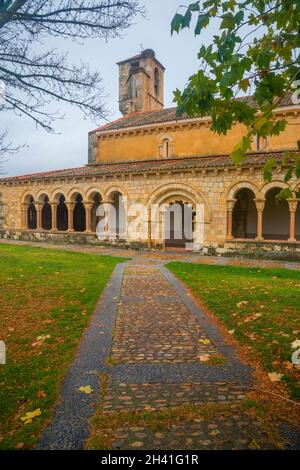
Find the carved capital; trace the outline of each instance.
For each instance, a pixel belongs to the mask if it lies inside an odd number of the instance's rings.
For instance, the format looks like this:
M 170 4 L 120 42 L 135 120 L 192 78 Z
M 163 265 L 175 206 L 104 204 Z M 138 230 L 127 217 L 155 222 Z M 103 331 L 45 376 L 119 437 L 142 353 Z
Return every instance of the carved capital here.
M 227 210 L 228 212 L 232 212 L 234 208 L 235 204 L 237 200 L 235 199 L 229 199 L 231 200 L 227 200 Z
M 297 210 L 298 204 L 300 200 L 300 199 L 292 198 L 294 199 L 288 199 L 289 209 L 291 213 L 295 213 Z
M 256 198 L 258 199 L 254 199 L 256 206 L 258 212 L 263 212 L 265 207 L 265 201 L 266 203 L 265 199 L 260 199 Z

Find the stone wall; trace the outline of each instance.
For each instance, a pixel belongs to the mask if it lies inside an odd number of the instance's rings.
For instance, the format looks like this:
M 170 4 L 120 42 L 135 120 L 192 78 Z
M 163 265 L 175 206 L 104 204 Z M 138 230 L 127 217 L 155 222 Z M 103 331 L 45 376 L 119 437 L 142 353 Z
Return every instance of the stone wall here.
M 273 187 L 286 187 L 284 181 L 284 171 L 279 166 L 274 173 L 274 182 L 267 184 L 263 181 L 261 168 L 207 168 L 203 170 L 192 170 L 166 173 L 148 174 L 99 177 L 85 177 L 77 180 L 73 179 L 58 180 L 50 179 L 43 181 L 33 181 L 29 183 L 0 184 L 0 193 L 2 193 L 3 205 L 4 227 L 8 232 L 12 230 L 18 232 L 22 229 L 22 204 L 28 195 L 32 195 L 36 202 L 41 194 L 47 194 L 50 201 L 54 201 L 57 194 L 61 193 L 65 195 L 66 201 L 70 201 L 75 193 L 81 193 L 84 201 L 88 201 L 92 192 L 100 192 L 103 201 L 109 201 L 114 192 L 118 191 L 127 199 L 127 210 L 135 203 L 141 203 L 149 208 L 153 204 L 168 202 L 175 199 L 194 204 L 202 204 L 204 208 L 204 247 L 210 249 L 223 249 L 227 242 L 227 224 L 228 210 L 238 190 L 245 187 L 251 189 L 259 201 L 263 198 L 268 190 Z M 145 240 L 139 238 L 139 234 L 135 232 L 134 237 L 130 236 L 130 242 L 145 245 Z M 70 241 L 82 234 L 64 233 L 58 236 Z M 164 240 L 161 238 L 151 240 L 151 246 L 159 248 L 163 246 Z M 35 235 L 27 233 L 21 236 L 31 237 Z M 280 220 L 274 220 L 274 224 L 280 224 Z M 229 249 L 234 249 L 234 243 Z M 295 180 L 293 185 L 299 184 Z
M 178 157 L 189 157 L 197 155 L 208 155 L 229 154 L 235 145 L 239 143 L 246 132 L 246 128 L 240 124 L 235 125 L 226 135 L 215 136 L 210 129 L 211 122 L 209 118 L 203 119 L 161 123 L 156 125 L 106 132 L 96 133 L 94 137 L 98 142 L 97 153 L 97 162 L 107 162 L 145 160 L 159 157 L 159 148 L 165 138 L 169 138 L 172 143 L 174 155 Z M 281 135 L 268 138 L 266 151 L 283 151 L 289 149 L 297 149 L 297 141 L 299 137 L 300 109 L 292 109 L 284 113 L 278 111 L 277 119 L 286 119 L 288 123 L 286 130 Z M 253 142 L 253 151 L 257 150 L 256 142 Z

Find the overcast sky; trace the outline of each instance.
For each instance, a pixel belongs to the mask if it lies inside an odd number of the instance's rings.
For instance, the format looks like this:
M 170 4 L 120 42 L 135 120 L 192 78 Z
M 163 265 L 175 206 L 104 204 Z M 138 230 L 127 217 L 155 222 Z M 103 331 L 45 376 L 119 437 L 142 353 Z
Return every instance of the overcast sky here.
M 165 106 L 172 106 L 172 92 L 176 87 L 183 88 L 188 78 L 196 69 L 197 53 L 200 47 L 199 39 L 195 39 L 193 33 L 189 31 L 170 37 L 170 23 L 178 6 L 182 4 L 182 0 L 143 0 L 147 10 L 147 19 L 139 17 L 134 25 L 125 33 L 123 38 L 106 41 L 100 39 L 88 40 L 82 46 L 60 40 L 59 45 L 61 50 L 67 50 L 70 54 L 70 58 L 81 59 L 89 64 L 91 68 L 99 70 L 103 78 L 103 84 L 107 98 L 107 104 L 111 112 L 109 118 L 112 120 L 120 117 L 118 106 L 118 71 L 117 62 L 140 52 L 141 47 L 154 49 L 157 57 L 166 68 L 165 81 Z M 10 176 L 64 168 L 82 166 L 87 163 L 87 132 L 104 123 L 85 120 L 81 112 L 75 108 L 61 105 L 60 109 L 65 115 L 64 121 L 56 121 L 55 128 L 59 135 L 47 134 L 43 129 L 36 129 L 34 124 L 24 117 L 21 118 L 2 113 L 0 127 L 7 127 L 10 133 L 10 138 L 17 143 L 26 143 L 29 147 L 22 150 L 15 156 L 10 157 L 4 168 L 6 175 Z M 47 47 L 52 46 L 52 42 L 48 42 Z

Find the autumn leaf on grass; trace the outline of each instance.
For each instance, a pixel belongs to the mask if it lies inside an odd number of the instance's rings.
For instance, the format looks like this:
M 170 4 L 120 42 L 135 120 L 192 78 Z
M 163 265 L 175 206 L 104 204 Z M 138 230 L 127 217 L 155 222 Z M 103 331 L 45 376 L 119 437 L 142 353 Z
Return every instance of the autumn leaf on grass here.
M 249 302 L 247 301 L 242 301 L 238 303 L 237 302 L 237 307 L 240 308 L 241 308 L 248 305 Z
M 234 335 L 235 331 L 234 329 L 230 330 L 227 332 L 231 335 Z
M 201 339 L 200 338 L 199 343 L 206 345 L 210 345 L 211 343 L 212 342 L 208 339 Z
M 50 335 L 41 335 L 36 338 L 36 342 L 32 343 L 32 345 L 33 347 L 40 346 L 48 339 L 52 338 L 51 337 Z
M 34 418 L 40 416 L 41 414 L 41 410 L 39 409 L 34 410 L 36 411 L 31 412 L 27 412 L 25 416 L 21 418 L 21 422 L 22 420 L 24 423 L 24 425 L 31 424 Z
M 37 396 L 39 398 L 46 398 L 47 396 L 47 394 L 42 390 L 40 391 L 38 391 Z
M 79 388 L 79 392 L 80 391 L 83 393 L 88 394 L 92 394 L 93 392 L 93 388 L 92 390 L 91 386 L 82 386 Z
M 292 344 L 291 346 L 293 350 L 294 349 L 300 348 L 300 340 L 295 340 Z
M 275 373 L 269 373 L 268 375 L 272 383 L 273 382 L 280 382 L 282 380 L 283 374 L 278 373 L 274 372 Z

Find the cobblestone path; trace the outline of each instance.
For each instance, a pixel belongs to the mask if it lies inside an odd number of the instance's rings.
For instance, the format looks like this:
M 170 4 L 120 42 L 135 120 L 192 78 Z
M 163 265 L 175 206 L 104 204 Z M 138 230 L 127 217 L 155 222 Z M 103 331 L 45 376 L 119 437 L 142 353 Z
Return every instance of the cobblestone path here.
M 110 448 L 123 450 L 130 449 L 229 449 L 274 448 L 259 419 L 255 419 L 237 409 L 226 416 L 221 412 L 210 419 L 201 418 L 195 410 L 200 406 L 207 405 L 234 406 L 243 402 L 247 397 L 248 386 L 251 382 L 251 371 L 239 361 L 232 349 L 224 343 L 219 333 L 194 303 L 190 296 L 169 271 L 153 261 L 142 258 L 142 262 L 136 259 L 126 265 L 117 309 L 106 384 L 103 388 L 101 408 L 103 415 L 115 422 L 110 431 L 108 440 Z M 142 412 L 151 413 L 155 422 L 156 413 L 162 413 L 156 426 L 146 424 Z M 175 412 L 178 407 L 193 407 L 192 416 L 188 413 L 177 421 Z M 118 426 L 118 416 L 123 413 L 128 413 L 128 423 Z M 164 425 L 164 413 L 174 412 L 174 419 Z
M 222 335 L 207 316 L 199 308 L 185 287 L 161 263 L 162 259 L 140 255 L 123 265 L 118 265 L 106 288 L 79 348 L 77 356 L 62 385 L 61 399 L 52 421 L 41 437 L 37 449 L 82 449 L 87 444 L 90 448 L 123 450 L 142 449 L 150 450 L 221 449 L 269 449 L 276 448 L 278 440 L 258 417 L 246 411 L 245 405 L 252 382 L 252 370 L 241 361 L 231 346 L 224 342 Z M 79 387 L 83 385 L 90 385 L 94 392 L 89 395 L 80 394 Z M 94 414 L 92 430 L 88 421 Z

